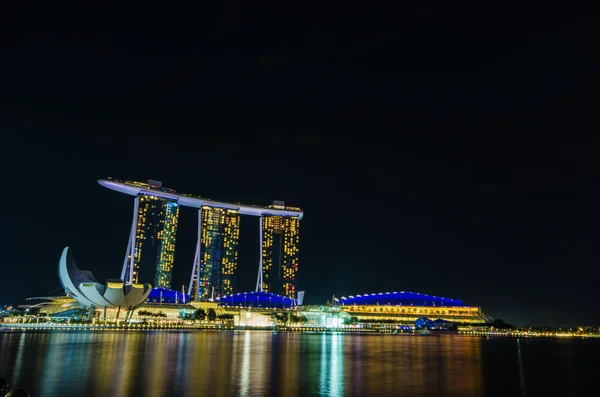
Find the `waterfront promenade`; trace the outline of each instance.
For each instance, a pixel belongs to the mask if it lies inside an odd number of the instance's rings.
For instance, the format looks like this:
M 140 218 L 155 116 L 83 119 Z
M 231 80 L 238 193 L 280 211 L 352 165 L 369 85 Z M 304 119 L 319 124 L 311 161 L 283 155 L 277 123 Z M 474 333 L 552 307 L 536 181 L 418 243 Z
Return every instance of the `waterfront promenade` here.
M 441 333 L 418 330 L 413 327 L 409 329 L 405 328 L 400 330 L 395 327 L 387 325 L 364 328 L 355 326 L 323 327 L 299 326 L 284 326 L 262 327 L 240 326 L 206 323 L 202 324 L 170 323 L 159 324 L 117 323 L 75 324 L 48 322 L 41 323 L 0 323 L 0 331 L 91 331 L 95 332 L 110 331 L 238 331 L 246 330 L 297 333 L 336 333 L 359 334 L 390 334 L 428 336 L 437 336 Z M 485 337 L 532 338 L 578 338 L 582 339 L 593 338 L 600 339 L 600 333 L 559 330 L 520 329 L 508 330 L 494 329 L 489 327 L 463 327 L 454 333 L 460 336 Z

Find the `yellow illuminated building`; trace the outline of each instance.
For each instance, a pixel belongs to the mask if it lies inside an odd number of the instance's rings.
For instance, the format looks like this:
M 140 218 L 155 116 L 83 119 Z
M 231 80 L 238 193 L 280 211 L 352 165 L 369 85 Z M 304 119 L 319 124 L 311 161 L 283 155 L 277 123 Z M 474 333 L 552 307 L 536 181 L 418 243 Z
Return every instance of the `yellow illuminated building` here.
M 418 319 L 422 317 L 426 317 L 432 319 L 440 319 L 451 322 L 460 323 L 486 323 L 488 320 L 479 307 L 465 306 L 452 307 L 442 306 L 438 307 L 426 306 L 401 306 L 379 305 L 351 305 L 347 306 L 340 306 L 341 310 L 357 318 L 359 322 L 368 321 L 400 321 L 408 324 L 413 323 Z
M 199 298 L 205 300 L 233 293 L 235 281 L 235 272 L 237 268 L 240 216 L 238 211 L 213 207 L 205 206 L 201 208 L 202 213 L 201 244 L 202 244 L 200 270 L 200 284 L 198 288 Z M 196 299 L 194 284 L 191 293 L 193 299 Z
M 298 269 L 299 249 L 299 219 L 296 217 L 283 217 L 283 247 L 282 276 L 283 295 L 295 298 L 296 288 L 295 282 Z
M 142 266 L 151 266 L 145 262 L 152 261 L 153 257 L 157 258 L 154 265 L 156 270 L 153 287 L 158 288 L 170 288 L 174 261 L 175 245 L 179 211 L 179 205 L 175 202 L 154 196 L 143 195 L 139 196 L 139 205 L 135 241 L 135 257 L 133 269 L 133 284 L 149 280 L 140 280 L 140 274 Z M 150 259 L 145 260 L 146 256 Z
M 240 217 L 239 212 L 231 210 L 227 210 L 225 214 L 223 234 L 223 251 L 221 269 L 222 281 L 220 294 L 227 295 L 233 293 L 233 284 L 235 272 L 237 268 L 238 258 L 238 250 L 240 226 Z
M 274 292 L 274 287 L 273 282 L 276 282 L 279 277 L 279 274 L 272 271 L 273 267 L 273 259 L 274 237 L 281 234 L 281 217 L 273 216 L 264 216 L 262 219 L 262 268 L 263 282 L 262 287 L 264 292 Z
M 263 291 L 276 293 L 290 297 L 295 298 L 296 290 L 296 277 L 298 269 L 299 247 L 299 218 L 290 216 L 262 216 L 262 263 Z M 274 205 L 270 207 L 279 209 L 286 208 L 281 205 Z
M 163 203 L 163 216 L 160 220 L 160 226 L 157 238 L 160 242 L 160 248 L 155 277 L 154 285 L 159 288 L 171 288 L 172 280 L 172 272 L 175 255 L 175 243 L 179 211 L 179 205 L 174 202 L 168 201 Z
M 236 288 L 235 275 L 237 270 L 240 221 L 240 215 L 260 217 L 261 237 L 258 288 L 296 298 L 296 279 L 298 268 L 299 222 L 303 215 L 301 208 L 284 206 L 284 202 L 276 201 L 267 206 L 225 202 L 189 194 L 184 194 L 162 186 L 162 182 L 150 179 L 147 183 L 132 181 L 125 181 L 109 178 L 98 180 L 99 184 L 107 188 L 136 197 L 134 201 L 134 214 L 121 278 L 128 283 L 149 282 L 150 278 L 146 274 L 149 268 L 146 263 L 154 262 L 156 271 L 153 286 L 157 288 L 171 288 L 179 205 L 198 209 L 198 230 L 194 260 L 187 292 L 193 300 L 206 300 L 232 294 Z

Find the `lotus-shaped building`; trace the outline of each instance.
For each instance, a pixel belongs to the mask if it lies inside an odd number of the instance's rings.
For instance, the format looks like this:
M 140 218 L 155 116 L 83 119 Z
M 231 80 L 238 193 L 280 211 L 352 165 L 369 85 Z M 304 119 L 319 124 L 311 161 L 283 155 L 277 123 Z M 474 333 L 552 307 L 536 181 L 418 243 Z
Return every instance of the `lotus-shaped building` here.
M 77 266 L 68 247 L 64 247 L 59 263 L 59 276 L 61 283 L 64 288 L 66 293 L 72 297 L 79 303 L 85 307 L 116 308 L 131 310 L 145 302 L 152 289 L 151 284 L 126 284 L 121 280 L 108 280 L 104 283 L 99 283 L 94 277 L 91 272 L 80 270 Z

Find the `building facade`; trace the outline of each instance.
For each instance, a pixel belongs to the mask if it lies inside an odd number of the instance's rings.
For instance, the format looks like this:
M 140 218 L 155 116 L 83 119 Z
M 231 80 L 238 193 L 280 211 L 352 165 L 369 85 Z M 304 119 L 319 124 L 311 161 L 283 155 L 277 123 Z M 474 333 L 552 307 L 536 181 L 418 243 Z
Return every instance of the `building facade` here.
M 133 283 L 153 281 L 153 286 L 160 288 L 171 288 L 172 280 L 172 271 L 174 263 L 175 246 L 179 212 L 179 205 L 174 201 L 151 195 L 140 195 L 137 204 L 136 225 L 132 278 Z M 131 260 L 132 253 L 128 252 L 127 262 Z
M 174 261 L 175 239 L 180 205 L 198 210 L 198 226 L 196 249 L 187 291 L 193 301 L 205 301 L 235 292 L 241 215 L 255 216 L 260 218 L 260 251 L 259 270 L 256 291 L 275 292 L 295 299 L 298 264 L 299 224 L 304 212 L 298 208 L 285 206 L 283 202 L 276 202 L 268 206 L 251 205 L 223 202 L 189 194 L 184 194 L 162 187 L 162 182 L 150 180 L 146 183 L 108 179 L 97 181 L 103 186 L 135 197 L 134 202 L 134 215 L 121 279 L 127 283 L 136 283 L 150 279 L 145 273 L 153 261 L 155 265 L 154 288 L 170 288 L 172 283 L 171 277 Z
M 485 323 L 490 320 L 482 311 L 480 307 L 467 305 L 459 300 L 446 298 L 411 292 L 400 291 L 400 292 L 375 293 L 345 297 L 338 300 L 341 310 L 356 318 L 359 322 L 367 323 L 393 321 L 407 323 L 413 323 L 422 317 L 434 320 L 438 319 L 456 323 Z
M 270 292 L 294 298 L 296 293 L 296 278 L 298 270 L 299 248 L 299 217 L 289 216 L 263 216 L 261 221 L 262 223 L 261 233 L 262 245 L 262 290 L 266 292 Z M 284 206 L 284 202 L 276 202 L 269 208 L 280 209 L 289 208 Z
M 238 252 L 240 217 L 239 211 L 206 206 L 201 209 L 201 252 L 198 275 L 193 278 L 201 281 L 197 288 L 194 281 L 190 292 L 192 299 L 201 300 L 207 300 L 232 293 L 235 286 L 235 274 L 238 262 Z
M 238 211 L 230 210 L 226 210 L 223 229 L 223 253 L 221 267 L 221 272 L 222 276 L 221 281 L 221 288 L 219 292 L 221 296 L 233 293 L 236 283 L 235 274 L 238 264 L 238 252 L 240 229 L 240 216 Z
M 158 245 L 158 259 L 156 265 L 156 271 L 154 281 L 155 288 L 171 288 L 172 284 L 172 274 L 175 258 L 175 245 L 177 228 L 179 213 L 179 206 L 176 202 L 164 200 L 161 206 L 159 225 L 159 231 L 157 235 Z

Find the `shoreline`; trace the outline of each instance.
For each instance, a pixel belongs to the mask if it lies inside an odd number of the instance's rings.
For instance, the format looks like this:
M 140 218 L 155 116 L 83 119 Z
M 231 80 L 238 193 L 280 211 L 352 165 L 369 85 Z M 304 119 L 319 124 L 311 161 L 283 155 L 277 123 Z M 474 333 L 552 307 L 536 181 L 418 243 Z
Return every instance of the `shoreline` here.
M 143 324 L 76 324 L 42 323 L 35 324 L 27 323 L 0 323 L 0 331 L 4 330 L 11 331 L 41 331 L 46 330 L 51 331 L 56 330 L 79 331 L 94 331 L 98 332 L 105 331 L 196 331 L 257 331 L 277 333 L 319 333 L 330 332 L 354 334 L 359 333 L 384 334 L 394 334 L 395 330 L 391 329 L 353 328 L 298 327 L 279 328 L 277 327 L 261 327 L 241 326 L 210 324 L 196 324 L 192 325 L 178 324 L 157 324 L 153 325 Z M 409 332 L 402 333 L 409 335 L 415 333 Z
M 365 334 L 383 334 L 399 336 L 415 336 L 434 337 L 442 335 L 453 335 L 467 337 L 494 338 L 514 338 L 579 339 L 600 339 L 600 334 L 543 333 L 521 332 L 490 331 L 484 332 L 460 331 L 453 333 L 441 333 L 431 332 L 427 334 L 422 334 L 418 332 L 397 332 L 393 329 L 359 328 L 336 328 L 314 327 L 238 327 L 230 325 L 206 324 L 197 325 L 171 324 L 158 324 L 154 325 L 138 324 L 71 324 L 49 323 L 36 324 L 10 323 L 0 323 L 0 332 L 59 331 L 94 332 L 119 331 L 227 331 L 256 331 L 278 333 L 308 333 Z

